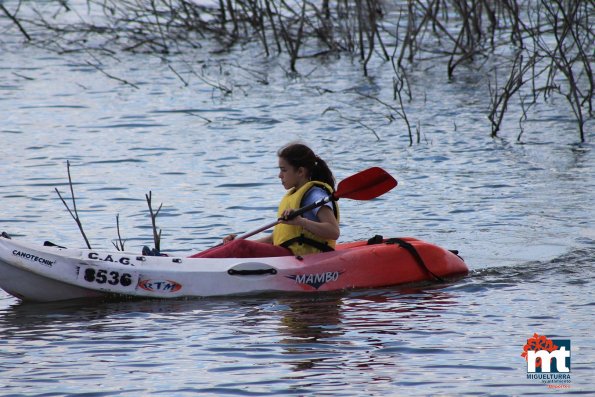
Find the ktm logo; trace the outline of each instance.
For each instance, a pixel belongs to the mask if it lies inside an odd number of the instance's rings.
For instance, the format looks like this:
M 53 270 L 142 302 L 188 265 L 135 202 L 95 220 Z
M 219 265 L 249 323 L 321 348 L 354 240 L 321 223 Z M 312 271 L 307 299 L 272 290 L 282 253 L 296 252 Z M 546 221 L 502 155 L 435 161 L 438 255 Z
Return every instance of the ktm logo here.
M 179 291 L 182 287 L 182 285 L 174 281 L 168 280 L 152 280 L 147 279 L 139 281 L 139 287 L 147 291 L 154 292 L 174 292 Z

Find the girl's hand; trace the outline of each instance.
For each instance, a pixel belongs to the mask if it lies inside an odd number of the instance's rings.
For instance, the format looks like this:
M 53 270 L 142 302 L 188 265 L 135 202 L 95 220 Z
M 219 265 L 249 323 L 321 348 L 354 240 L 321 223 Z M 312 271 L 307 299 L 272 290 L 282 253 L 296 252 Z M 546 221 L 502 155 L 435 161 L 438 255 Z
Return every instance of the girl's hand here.
M 231 234 L 223 238 L 223 244 L 226 244 L 234 240 L 237 236 L 236 234 Z
M 296 218 L 288 219 L 288 217 L 295 211 L 292 209 L 288 209 L 283 212 L 282 220 L 281 223 L 291 225 L 298 226 L 302 226 L 301 220 L 302 222 L 303 217 L 299 216 L 295 217 Z

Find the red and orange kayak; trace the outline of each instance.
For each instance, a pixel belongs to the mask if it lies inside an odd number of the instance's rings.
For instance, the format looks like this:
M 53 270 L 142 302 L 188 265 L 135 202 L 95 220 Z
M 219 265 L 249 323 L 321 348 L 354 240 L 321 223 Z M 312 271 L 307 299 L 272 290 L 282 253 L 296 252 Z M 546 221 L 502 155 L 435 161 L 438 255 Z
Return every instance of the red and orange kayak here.
M 149 298 L 181 298 L 255 294 L 277 292 L 296 292 L 311 293 L 359 288 L 374 288 L 426 281 L 438 281 L 467 274 L 468 268 L 457 253 L 415 238 L 383 239 L 379 237 L 366 241 L 339 244 L 335 251 L 298 257 L 292 256 L 268 258 L 200 258 L 145 256 L 129 252 L 77 249 L 38 245 L 15 240 L 3 235 L 0 239 L 0 288 L 24 301 L 47 301 L 114 296 Z

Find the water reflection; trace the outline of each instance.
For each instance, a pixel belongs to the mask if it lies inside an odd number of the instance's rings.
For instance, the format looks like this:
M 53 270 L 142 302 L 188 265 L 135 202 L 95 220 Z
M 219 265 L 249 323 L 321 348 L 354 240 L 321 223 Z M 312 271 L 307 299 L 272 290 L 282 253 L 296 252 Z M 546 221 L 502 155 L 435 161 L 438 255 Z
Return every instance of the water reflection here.
M 281 340 L 281 343 L 291 344 L 312 343 L 318 342 L 323 339 L 337 335 L 340 328 L 338 326 L 341 322 L 341 308 L 343 300 L 343 296 L 330 296 L 326 297 L 300 300 L 295 298 L 290 300 L 285 299 L 281 299 L 277 302 L 284 308 L 280 323 L 280 332 L 288 337 Z
M 283 349 L 283 354 L 289 357 L 287 364 L 302 377 L 311 377 L 315 373 L 331 368 L 351 368 L 361 370 L 377 370 L 379 366 L 394 374 L 400 365 L 395 356 L 410 353 L 418 348 L 420 353 L 429 353 L 431 349 L 410 347 L 402 339 L 400 335 L 425 327 L 435 333 L 448 332 L 446 328 L 438 325 L 444 323 L 441 318 L 442 314 L 458 304 L 456 295 L 442 290 L 443 286 L 418 288 L 413 287 L 370 291 L 357 291 L 338 296 L 334 295 L 304 300 L 288 299 L 278 300 L 283 307 L 279 330 L 285 337 L 279 341 Z M 432 353 L 443 353 L 441 349 L 433 348 Z M 392 375 L 384 375 L 381 379 L 392 378 Z
M 421 320 L 438 316 L 440 312 L 457 303 L 454 296 L 442 290 L 443 286 L 401 287 L 393 289 L 363 290 L 340 293 L 326 293 L 314 296 L 297 294 L 282 298 L 277 295 L 236 298 L 188 299 L 173 300 L 111 299 L 78 300 L 44 303 L 22 302 L 6 296 L 3 302 L 10 302 L 0 312 L 0 326 L 5 330 L 15 327 L 23 329 L 60 323 L 77 322 L 89 323 L 113 316 L 157 314 L 161 315 L 218 312 L 228 312 L 241 309 L 243 313 L 236 318 L 244 327 L 259 326 L 261 320 L 272 314 L 279 317 L 279 330 L 288 337 L 280 342 L 291 344 L 318 342 L 341 335 L 347 326 L 370 326 L 388 329 L 409 329 L 407 323 L 395 322 L 396 318 Z
M 514 372 L 516 366 L 507 359 L 496 365 L 492 362 L 495 344 L 500 350 L 501 338 L 520 338 L 514 324 L 528 318 L 527 307 L 537 307 L 540 298 L 534 294 L 543 278 L 561 277 L 564 282 L 549 291 L 560 300 L 548 306 L 581 311 L 589 302 L 564 306 L 564 300 L 573 299 L 566 291 L 568 284 L 592 274 L 592 250 L 576 252 L 547 263 L 529 263 L 524 266 L 480 270 L 455 283 L 423 285 L 316 295 L 277 295 L 237 298 L 178 300 L 86 301 L 33 304 L 14 303 L 0 309 L 0 326 L 3 344 L 0 368 L 11 379 L 33 379 L 31 374 L 46 374 L 44 379 L 57 378 L 79 382 L 108 377 L 117 370 L 132 396 L 140 373 L 145 377 L 143 389 L 169 390 L 182 396 L 187 390 L 240 394 L 250 390 L 282 395 L 291 390 L 307 395 L 322 390 L 328 394 L 351 395 L 368 389 L 381 395 L 388 387 L 413 385 L 424 394 L 435 394 L 434 388 L 450 385 L 453 379 L 468 379 L 470 373 L 484 373 L 486 383 L 477 387 L 511 383 L 510 377 L 500 378 L 498 374 Z M 549 315 L 530 315 L 531 325 L 538 328 L 556 319 L 557 308 Z M 588 291 L 588 280 L 572 285 Z M 437 380 L 428 379 L 428 373 L 439 373 Z M 517 351 L 506 351 L 505 356 L 516 357 Z M 582 329 L 587 326 L 578 322 L 574 329 Z M 60 395 L 66 389 L 52 389 Z M 167 384 L 160 380 L 167 373 Z M 498 301 L 491 299 L 498 292 Z

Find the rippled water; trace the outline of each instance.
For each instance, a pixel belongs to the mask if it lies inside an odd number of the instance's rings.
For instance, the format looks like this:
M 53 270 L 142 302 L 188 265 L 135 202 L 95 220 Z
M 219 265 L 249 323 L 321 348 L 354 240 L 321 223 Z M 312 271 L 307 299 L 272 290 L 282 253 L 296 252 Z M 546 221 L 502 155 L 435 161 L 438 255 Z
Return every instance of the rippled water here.
M 151 190 L 154 206 L 164 203 L 158 222 L 163 231 L 162 249 L 171 252 L 194 252 L 217 243 L 225 233 L 248 231 L 271 221 L 283 190 L 276 177 L 276 149 L 291 140 L 304 140 L 330 163 L 339 180 L 370 166 L 382 166 L 399 180 L 399 188 L 376 200 L 363 203 L 342 201 L 342 240 L 347 241 L 374 236 L 415 236 L 461 252 L 472 271 L 468 278 L 452 283 L 303 297 L 265 296 L 247 299 L 24 304 L 0 291 L 0 395 L 192 395 L 274 395 L 514 395 L 555 393 L 535 381 L 526 379 L 526 364 L 520 355 L 525 341 L 535 333 L 572 340 L 572 393 L 594 393 L 593 285 L 595 254 L 595 168 L 592 143 L 577 145 L 577 134 L 564 102 L 537 109 L 524 127 L 523 146 L 515 143 L 519 128 L 513 112 L 499 139 L 490 139 L 484 81 L 470 74 L 445 85 L 445 72 L 438 68 L 412 73 L 414 100 L 406 105 L 409 118 L 421 126 L 422 142 L 411 146 L 402 120 L 389 121 L 389 109 L 354 92 L 391 99 L 390 77 L 379 64 L 368 79 L 347 58 L 324 65 L 302 61 L 302 76 L 287 76 L 276 60 L 246 59 L 234 52 L 221 58 L 205 52 L 172 61 L 177 71 L 202 69 L 209 81 L 233 88 L 229 95 L 185 73 L 189 83 L 186 87 L 163 61 L 149 56 L 118 54 L 118 59 L 104 59 L 108 72 L 134 83 L 138 89 L 113 80 L 86 64 L 86 54 L 60 56 L 2 41 L 0 64 L 0 228 L 17 238 L 80 247 L 84 242 L 54 190 L 69 196 L 66 163 L 69 159 L 79 213 L 94 248 L 109 248 L 116 237 L 116 213 L 129 251 L 139 250 L 153 239 L 144 195 Z M 370 130 L 348 119 L 355 117 L 378 134 L 379 141 Z

